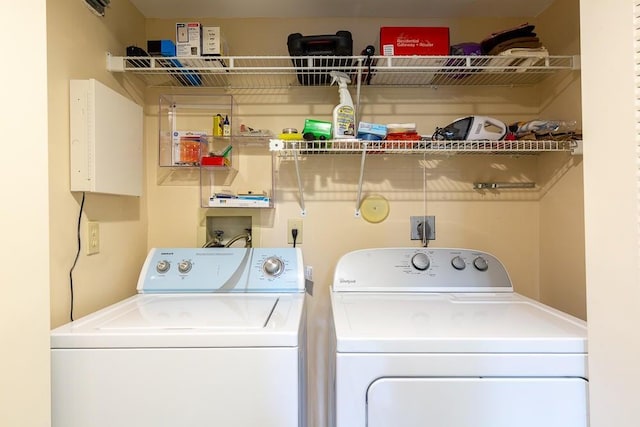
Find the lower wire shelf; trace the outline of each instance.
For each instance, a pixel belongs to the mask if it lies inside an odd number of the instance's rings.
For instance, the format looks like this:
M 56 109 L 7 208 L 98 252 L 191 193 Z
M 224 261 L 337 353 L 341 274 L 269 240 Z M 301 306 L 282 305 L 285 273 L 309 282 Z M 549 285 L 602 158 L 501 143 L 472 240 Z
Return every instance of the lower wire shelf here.
M 279 157 L 293 159 L 297 177 L 301 211 L 302 216 L 306 215 L 303 186 L 300 174 L 300 157 L 318 155 L 360 155 L 360 170 L 355 211 L 355 216 L 360 217 L 360 208 L 362 197 L 362 188 L 366 158 L 369 155 L 514 155 L 534 155 L 546 152 L 566 152 L 572 155 L 582 155 L 582 141 L 571 136 L 565 139 L 478 141 L 440 141 L 423 139 L 419 140 L 397 140 L 365 141 L 356 139 L 350 140 L 320 140 L 316 141 L 271 139 L 269 143 L 270 151 L 275 152 Z
M 360 154 L 364 152 L 368 154 L 425 154 L 458 155 L 462 154 L 515 155 L 538 154 L 544 152 L 569 152 L 573 154 L 582 154 L 582 141 L 577 139 L 555 140 L 471 141 L 443 141 L 421 140 L 412 141 L 402 140 L 389 140 L 377 141 L 347 140 L 297 141 L 274 139 L 270 139 L 270 150 L 275 152 L 282 157 L 292 156 L 294 151 L 300 154 Z

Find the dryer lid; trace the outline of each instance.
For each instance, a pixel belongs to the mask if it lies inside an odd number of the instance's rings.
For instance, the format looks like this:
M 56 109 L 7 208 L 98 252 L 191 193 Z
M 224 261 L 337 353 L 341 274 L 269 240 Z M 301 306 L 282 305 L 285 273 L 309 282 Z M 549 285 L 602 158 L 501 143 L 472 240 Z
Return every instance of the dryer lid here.
M 370 353 L 394 352 L 399 353 L 586 353 L 586 325 L 583 321 L 515 293 L 357 293 L 331 292 L 337 352 Z

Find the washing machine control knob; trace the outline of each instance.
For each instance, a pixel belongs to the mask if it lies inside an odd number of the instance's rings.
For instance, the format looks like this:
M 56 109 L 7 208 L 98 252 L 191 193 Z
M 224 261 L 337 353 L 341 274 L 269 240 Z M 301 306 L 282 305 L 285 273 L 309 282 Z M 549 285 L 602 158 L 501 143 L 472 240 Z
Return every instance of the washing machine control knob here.
M 481 256 L 479 256 L 474 259 L 473 264 L 476 269 L 480 271 L 486 271 L 489 267 L 487 262 L 486 259 Z
M 462 257 L 458 256 L 455 256 L 451 261 L 451 265 L 457 270 L 464 270 L 466 266 L 466 264 Z
M 284 270 L 284 262 L 280 258 L 276 257 L 268 257 L 263 263 L 263 271 L 269 276 L 279 276 Z
M 156 271 L 159 273 L 165 273 L 169 270 L 170 266 L 170 265 L 169 261 L 165 260 L 162 260 L 158 262 L 156 266 Z
M 430 265 L 430 260 L 428 256 L 424 253 L 419 252 L 421 253 L 416 253 L 411 259 L 411 263 L 413 267 L 421 271 L 424 271 L 428 269 Z
M 191 270 L 192 266 L 192 265 L 191 261 L 187 260 L 182 260 L 178 265 L 178 269 L 180 273 L 187 273 Z

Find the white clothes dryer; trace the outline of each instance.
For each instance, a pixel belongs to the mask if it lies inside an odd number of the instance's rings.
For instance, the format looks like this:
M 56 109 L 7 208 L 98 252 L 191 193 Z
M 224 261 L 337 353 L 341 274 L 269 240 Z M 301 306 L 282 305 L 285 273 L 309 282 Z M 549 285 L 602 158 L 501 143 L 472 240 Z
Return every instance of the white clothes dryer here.
M 414 248 L 383 248 L 356 251 L 344 255 L 337 264 L 331 293 L 332 331 L 331 374 L 333 381 L 329 418 L 335 427 L 471 427 L 584 427 L 588 425 L 587 335 L 585 322 L 514 292 L 507 271 L 498 259 L 487 253 L 468 249 Z
M 51 333 L 52 393 L 52 426 L 57 427 L 161 427 L 243 426 L 301 427 L 306 425 L 306 333 L 304 281 L 302 256 L 299 249 L 237 248 L 164 248 L 150 250 L 139 277 L 137 295 L 55 329 Z

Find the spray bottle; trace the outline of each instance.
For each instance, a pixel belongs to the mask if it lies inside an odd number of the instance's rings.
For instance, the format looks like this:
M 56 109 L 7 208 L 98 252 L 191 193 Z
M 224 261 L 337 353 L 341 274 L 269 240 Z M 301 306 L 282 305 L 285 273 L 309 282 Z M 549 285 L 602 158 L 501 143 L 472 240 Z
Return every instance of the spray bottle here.
M 351 139 L 355 138 L 355 111 L 353 102 L 347 86 L 350 81 L 349 76 L 345 73 L 337 71 L 331 71 L 332 81 L 331 85 L 337 82 L 339 87 L 339 91 L 340 103 L 333 109 L 333 135 L 334 139 Z

